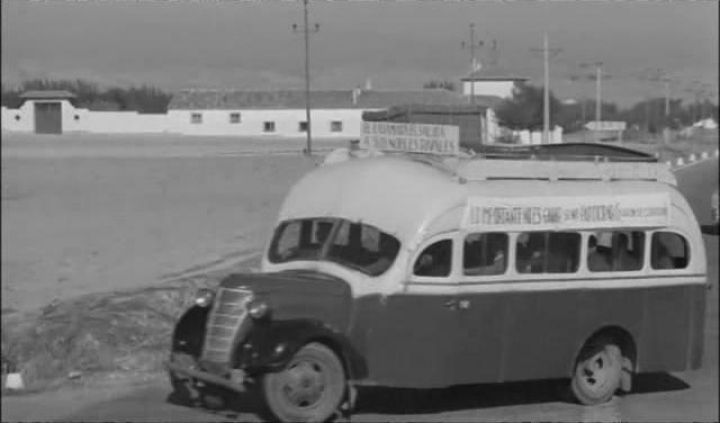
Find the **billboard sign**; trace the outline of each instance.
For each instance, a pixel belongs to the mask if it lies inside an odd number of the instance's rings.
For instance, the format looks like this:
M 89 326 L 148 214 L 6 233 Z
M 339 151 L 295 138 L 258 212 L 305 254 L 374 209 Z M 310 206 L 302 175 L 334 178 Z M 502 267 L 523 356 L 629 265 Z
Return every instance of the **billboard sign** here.
M 367 148 L 381 151 L 419 153 L 441 155 L 459 155 L 459 126 L 409 123 L 381 122 L 373 122 L 363 121 L 361 128 L 361 144 Z

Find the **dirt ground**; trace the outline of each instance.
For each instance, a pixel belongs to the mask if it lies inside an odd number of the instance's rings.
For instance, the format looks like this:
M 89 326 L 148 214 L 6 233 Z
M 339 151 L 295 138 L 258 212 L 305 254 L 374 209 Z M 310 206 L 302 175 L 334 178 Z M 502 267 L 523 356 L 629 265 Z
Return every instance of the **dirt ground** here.
M 266 241 L 283 197 L 294 181 L 314 166 L 319 158 L 309 159 L 298 153 L 305 147 L 305 139 L 204 137 L 159 135 L 101 135 L 79 134 L 52 135 L 14 134 L 4 132 L 2 138 L 2 313 L 36 308 L 85 293 L 102 292 L 148 285 L 194 272 L 230 266 L 259 252 Z M 320 155 L 345 144 L 347 140 L 316 140 L 313 150 Z
M 144 286 L 179 277 L 189 272 L 232 265 L 259 251 L 266 242 L 281 202 L 292 183 L 314 166 L 317 161 L 300 155 L 305 140 L 236 140 L 224 138 L 171 137 L 154 135 L 145 137 L 72 135 L 52 136 L 2 134 L 2 313 L 34 308 L 81 294 Z M 318 150 L 329 150 L 333 143 L 318 143 Z M 258 152 L 274 152 L 286 154 L 256 156 Z

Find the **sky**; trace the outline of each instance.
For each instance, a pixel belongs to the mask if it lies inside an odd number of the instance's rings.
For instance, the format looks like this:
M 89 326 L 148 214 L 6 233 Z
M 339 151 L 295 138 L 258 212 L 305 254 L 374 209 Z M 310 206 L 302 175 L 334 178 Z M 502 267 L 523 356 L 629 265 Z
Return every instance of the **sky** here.
M 602 98 L 625 106 L 648 96 L 663 96 L 663 84 L 647 80 L 661 73 L 671 78 L 671 96 L 691 98 L 690 89 L 706 83 L 705 91 L 718 100 L 718 2 L 714 0 L 481 1 L 406 0 L 402 1 L 309 1 L 310 25 L 319 24 L 319 31 L 310 35 L 311 76 L 313 89 L 350 89 L 369 81 L 374 89 L 395 90 L 420 89 L 425 81 L 435 79 L 457 81 L 470 72 L 470 50 L 461 48 L 462 40 L 469 41 L 469 25 L 474 22 L 477 39 L 486 41 L 476 54 L 487 66 L 492 40 L 496 40 L 498 65 L 539 85 L 543 83 L 543 57 L 541 52 L 543 33 L 547 33 L 551 49 L 561 49 L 550 58 L 550 87 L 560 98 L 595 98 L 594 70 L 579 66 L 584 63 L 603 62 Z M 293 22 L 302 27 L 303 9 L 301 1 L 138 1 L 2 0 L 2 83 L 12 85 L 29 78 L 84 78 L 105 86 L 150 84 L 169 91 L 187 88 L 229 88 L 249 90 L 304 88 L 304 39 L 292 29 Z

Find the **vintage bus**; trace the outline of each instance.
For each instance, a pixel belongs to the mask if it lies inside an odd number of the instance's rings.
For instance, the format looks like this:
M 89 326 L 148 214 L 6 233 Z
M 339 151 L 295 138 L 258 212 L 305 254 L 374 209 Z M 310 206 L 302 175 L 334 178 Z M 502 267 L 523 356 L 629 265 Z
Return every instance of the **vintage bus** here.
M 679 371 L 701 367 L 707 282 L 705 249 L 698 223 L 669 169 L 646 155 L 622 148 L 588 144 L 539 147 L 452 156 L 392 153 L 334 155 L 332 162 L 316 168 L 296 183 L 284 201 L 258 273 L 233 274 L 222 281 L 216 291 L 203 290 L 176 326 L 168 368 L 176 395 L 197 398 L 220 396 L 232 402 L 233 392 L 256 389 L 274 418 L 284 421 L 324 421 L 352 409 L 358 386 L 433 388 L 463 384 L 490 383 L 567 377 L 569 390 L 582 405 L 607 402 L 618 390 L 631 391 L 633 375 L 640 372 Z

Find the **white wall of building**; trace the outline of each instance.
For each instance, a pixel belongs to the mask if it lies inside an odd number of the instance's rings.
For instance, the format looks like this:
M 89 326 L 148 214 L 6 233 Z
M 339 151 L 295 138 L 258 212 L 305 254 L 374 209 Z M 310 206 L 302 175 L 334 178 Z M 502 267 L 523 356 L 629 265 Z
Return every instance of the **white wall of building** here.
M 21 132 L 35 132 L 35 103 L 61 103 L 62 126 L 64 131 L 73 127 L 72 123 L 75 109 L 71 103 L 67 100 L 33 100 L 24 102 L 22 106 L 18 109 L 9 109 L 2 106 L 2 129 L 5 130 Z
M 7 131 L 24 132 L 35 132 L 35 103 L 50 102 L 61 102 L 62 132 L 125 133 L 159 133 L 168 131 L 168 126 L 167 114 L 140 114 L 134 111 L 90 111 L 86 109 L 75 108 L 68 100 L 34 100 L 25 102 L 19 109 L 9 109 L 2 106 L 2 129 Z
M 169 131 L 167 114 L 140 114 L 134 111 L 90 111 L 86 109 L 76 109 L 75 114 L 78 118 L 73 120 L 74 126 L 66 127 L 65 130 L 70 131 L 77 131 L 97 133 L 161 133 Z
M 474 95 L 480 95 L 495 96 L 503 98 L 508 98 L 512 97 L 514 85 L 514 81 L 463 81 L 463 95 L 471 95 L 473 83 L 474 85 Z
M 304 132 L 299 129 L 300 122 L 306 121 L 306 113 L 304 109 L 240 110 L 168 110 L 168 124 L 172 131 L 185 134 L 202 135 L 277 136 L 303 136 Z M 363 109 L 317 109 L 311 111 L 312 131 L 313 136 L 327 138 L 342 138 L 359 136 Z M 240 113 L 240 123 L 230 123 L 230 113 Z M 274 122 L 275 132 L 265 132 L 265 122 Z M 192 113 L 199 113 L 202 117 L 201 123 L 192 123 Z M 333 131 L 332 122 L 340 122 L 341 130 Z

